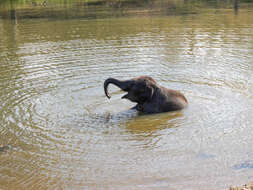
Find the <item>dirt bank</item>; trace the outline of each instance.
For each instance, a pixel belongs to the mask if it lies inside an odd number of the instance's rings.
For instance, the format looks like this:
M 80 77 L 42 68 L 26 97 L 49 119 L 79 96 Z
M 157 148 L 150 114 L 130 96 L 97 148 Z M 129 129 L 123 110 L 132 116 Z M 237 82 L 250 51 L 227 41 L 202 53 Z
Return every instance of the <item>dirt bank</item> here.
M 230 187 L 230 189 L 228 190 L 253 190 L 253 182 L 249 183 L 240 187 L 239 186 L 237 187 Z

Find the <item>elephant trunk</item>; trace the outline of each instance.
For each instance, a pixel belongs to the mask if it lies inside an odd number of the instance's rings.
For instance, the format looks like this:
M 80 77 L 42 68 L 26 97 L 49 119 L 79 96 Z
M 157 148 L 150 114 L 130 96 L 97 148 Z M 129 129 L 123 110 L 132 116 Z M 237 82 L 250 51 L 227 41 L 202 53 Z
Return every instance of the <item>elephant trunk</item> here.
M 108 93 L 108 88 L 109 84 L 113 84 L 115 85 L 124 91 L 127 91 L 129 88 L 130 81 L 122 81 L 112 78 L 107 78 L 109 79 L 105 80 L 104 85 L 104 91 L 107 97 L 110 98 L 110 95 Z

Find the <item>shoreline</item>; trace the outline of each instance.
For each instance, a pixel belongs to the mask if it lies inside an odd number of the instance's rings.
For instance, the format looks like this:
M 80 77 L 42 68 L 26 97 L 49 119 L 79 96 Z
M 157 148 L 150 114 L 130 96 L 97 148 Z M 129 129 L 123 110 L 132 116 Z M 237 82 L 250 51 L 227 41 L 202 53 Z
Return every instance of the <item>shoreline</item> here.
M 251 182 L 242 186 L 232 186 L 228 189 L 231 190 L 253 190 L 253 182 Z
M 217 4 L 206 1 L 202 1 L 198 2 L 192 0 L 188 1 L 180 0 L 175 1 L 171 0 L 165 0 L 163 1 L 157 0 L 91 0 L 84 1 L 72 0 L 64 3 L 58 0 L 34 0 L 29 2 L 23 1 L 14 2 L 12 1 L 6 1 L 0 4 L 0 18 L 22 19 L 27 18 L 50 18 L 54 19 L 83 18 L 98 18 L 113 17 L 137 15 L 139 16 L 144 15 L 144 16 L 161 15 L 179 15 L 198 14 L 208 12 L 211 10 L 221 11 L 223 12 L 228 10 L 233 11 L 236 13 L 241 9 L 245 7 L 252 7 L 253 11 L 253 2 L 246 2 L 242 0 L 236 7 L 233 2 L 226 3 L 224 2 L 220 2 Z M 78 14 L 70 14 L 74 11 L 74 12 Z

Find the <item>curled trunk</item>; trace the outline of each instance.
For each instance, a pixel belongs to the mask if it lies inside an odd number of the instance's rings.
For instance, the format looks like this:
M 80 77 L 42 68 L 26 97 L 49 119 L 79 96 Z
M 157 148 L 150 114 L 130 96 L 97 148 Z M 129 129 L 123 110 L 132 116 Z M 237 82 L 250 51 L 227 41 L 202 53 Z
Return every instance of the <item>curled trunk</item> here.
M 107 97 L 110 98 L 110 95 L 108 93 L 108 88 L 109 84 L 113 84 L 115 85 L 124 91 L 128 91 L 127 90 L 129 87 L 129 81 L 122 81 L 112 78 L 107 78 L 109 79 L 105 80 L 104 85 L 104 91 Z

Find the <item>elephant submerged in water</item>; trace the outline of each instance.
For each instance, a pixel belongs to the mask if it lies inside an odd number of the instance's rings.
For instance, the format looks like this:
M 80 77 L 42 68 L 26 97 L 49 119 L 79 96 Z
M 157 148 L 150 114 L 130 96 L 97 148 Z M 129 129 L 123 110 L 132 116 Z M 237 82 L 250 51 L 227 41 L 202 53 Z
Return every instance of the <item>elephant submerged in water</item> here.
M 127 80 L 119 80 L 112 78 L 108 78 L 104 83 L 104 90 L 107 97 L 110 98 L 108 91 L 108 87 L 110 83 L 115 85 L 127 93 L 127 94 L 122 97 L 123 99 L 127 99 L 133 102 L 135 102 L 138 104 L 133 108 L 138 111 L 146 113 L 158 113 L 172 111 L 180 110 L 188 106 L 188 102 L 184 95 L 178 91 L 174 90 L 168 89 L 157 84 L 154 79 L 148 76 L 142 76 Z

